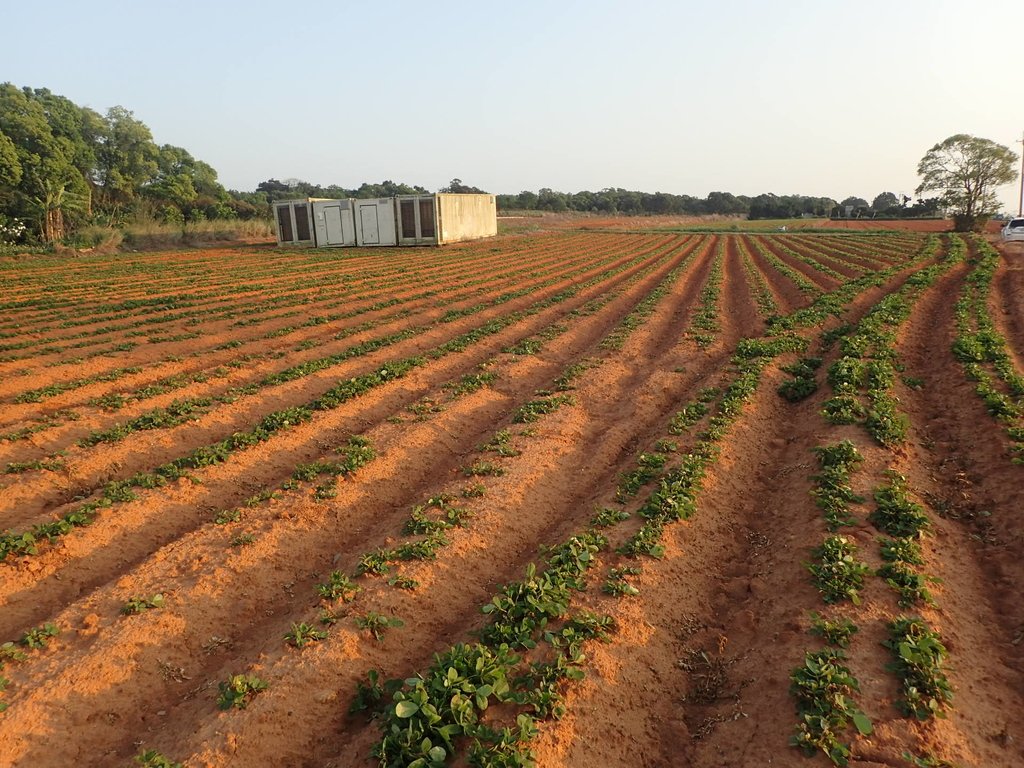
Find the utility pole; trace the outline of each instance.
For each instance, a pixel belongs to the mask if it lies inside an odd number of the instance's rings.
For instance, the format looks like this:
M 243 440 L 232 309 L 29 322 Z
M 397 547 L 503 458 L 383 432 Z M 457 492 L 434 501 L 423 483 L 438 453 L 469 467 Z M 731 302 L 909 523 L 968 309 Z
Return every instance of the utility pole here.
M 1022 151 L 1021 155 L 1022 159 L 1021 166 L 1021 175 L 1020 192 L 1018 217 L 1024 217 L 1024 133 L 1022 133 L 1022 139 L 1016 142 L 1022 144 Z

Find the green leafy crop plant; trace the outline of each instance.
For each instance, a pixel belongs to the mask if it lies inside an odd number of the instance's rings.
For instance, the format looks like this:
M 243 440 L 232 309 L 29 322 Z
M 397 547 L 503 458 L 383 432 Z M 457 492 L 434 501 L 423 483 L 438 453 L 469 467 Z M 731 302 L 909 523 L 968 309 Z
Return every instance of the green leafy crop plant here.
M 818 388 L 816 373 L 822 362 L 821 358 L 813 357 L 804 357 L 793 363 L 780 368 L 792 377 L 778 387 L 778 393 L 790 402 L 795 402 L 805 399 L 815 392 Z
M 355 617 L 354 621 L 357 628 L 368 631 L 372 635 L 375 640 L 379 641 L 383 639 L 384 635 L 389 629 L 404 626 L 404 622 L 398 618 L 385 615 L 371 611 L 359 616 Z
M 884 643 L 894 656 L 892 668 L 902 682 L 902 697 L 898 705 L 904 714 L 924 720 L 934 717 L 943 717 L 946 709 L 953 699 L 953 690 L 942 668 L 948 654 L 938 635 L 920 618 L 897 617 L 889 626 L 889 639 Z
M 220 683 L 217 704 L 220 710 L 229 710 L 233 708 L 244 709 L 255 696 L 268 688 L 268 683 L 255 675 L 247 674 L 238 674 L 231 677 L 228 681 Z
M 173 761 L 167 758 L 162 754 L 155 750 L 148 749 L 142 751 L 134 757 L 135 762 L 144 768 L 182 768 L 182 763 Z
M 305 623 L 293 623 L 289 632 L 285 634 L 284 638 L 288 644 L 292 645 L 297 648 L 301 648 L 311 643 L 317 642 L 326 638 L 328 633 Z
M 639 574 L 641 570 L 634 566 L 626 566 L 624 567 L 614 568 L 610 569 L 608 576 L 602 587 L 602 591 L 613 596 L 634 596 L 639 594 L 639 589 L 628 582 L 627 577 Z
M 21 645 L 30 649 L 41 649 L 47 647 L 49 640 L 61 634 L 59 629 L 54 623 L 47 623 L 42 626 L 30 629 L 23 634 L 19 641 Z
M 165 597 L 161 594 L 157 593 L 149 597 L 134 597 L 129 599 L 121 609 L 122 615 L 132 615 L 139 614 L 151 609 L 156 609 L 163 608 L 165 604 Z
M 330 573 L 327 581 L 317 585 L 316 592 L 323 600 L 350 602 L 360 590 L 360 586 L 356 585 L 349 577 L 340 571 L 335 570 Z
M 864 578 L 870 571 L 869 565 L 856 560 L 857 547 L 853 540 L 842 536 L 832 536 L 825 540 L 822 546 L 814 550 L 813 555 L 819 562 L 806 564 L 814 579 L 817 587 L 826 603 L 833 603 L 849 599 L 856 605 L 860 604 L 859 590 L 863 586 Z
M 901 538 L 915 538 L 920 536 L 930 528 L 930 522 L 922 506 L 913 501 L 909 495 L 909 484 L 905 477 L 893 471 L 887 472 L 888 482 L 875 489 L 874 497 L 877 507 L 870 517 L 871 522 L 880 530 L 890 536 Z
M 852 724 L 861 735 L 870 735 L 873 730 L 870 720 L 853 704 L 852 695 L 860 691 L 858 682 L 844 662 L 845 658 L 841 651 L 826 649 L 806 654 L 804 663 L 791 674 L 790 694 L 796 699 L 799 721 L 796 734 L 791 738 L 791 744 L 810 756 L 820 751 L 837 766 L 847 766 L 851 754 L 849 745 L 844 742 L 842 733 Z
M 835 619 L 827 619 L 815 612 L 811 612 L 811 633 L 820 637 L 830 644 L 843 648 L 847 648 L 852 638 L 859 630 L 852 620 L 846 617 L 842 617 Z

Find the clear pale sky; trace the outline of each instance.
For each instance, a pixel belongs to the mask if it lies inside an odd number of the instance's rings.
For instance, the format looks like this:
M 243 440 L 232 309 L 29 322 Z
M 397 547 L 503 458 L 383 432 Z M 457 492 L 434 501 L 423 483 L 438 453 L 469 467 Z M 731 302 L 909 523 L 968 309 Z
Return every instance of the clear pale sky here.
M 181 146 L 216 168 L 225 186 L 246 191 L 271 177 L 349 186 L 390 179 L 437 189 L 454 177 L 498 194 L 549 187 L 563 191 L 617 187 L 703 196 L 712 191 L 865 197 L 869 201 L 881 191 L 913 193 L 918 160 L 932 145 L 955 133 L 972 133 L 1011 147 L 1019 154 L 1024 126 L 1022 20 L 1020 0 L 931 0 L 647 2 L 469 2 L 333 2 L 53 0 L 44 4 L 4 2 L 0 78 L 19 86 L 46 87 L 98 112 L 122 104 L 150 128 L 157 142 Z M 1017 186 L 1000 189 L 1005 208 L 1017 211 Z

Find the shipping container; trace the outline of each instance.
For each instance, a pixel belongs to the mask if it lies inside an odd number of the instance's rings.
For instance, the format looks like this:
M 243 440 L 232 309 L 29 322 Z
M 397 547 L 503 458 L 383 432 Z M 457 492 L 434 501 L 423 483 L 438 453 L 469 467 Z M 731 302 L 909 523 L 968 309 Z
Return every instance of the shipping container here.
M 399 245 L 438 245 L 493 236 L 497 234 L 496 202 L 494 195 L 439 193 L 424 195 L 409 195 L 396 197 L 398 232 Z
M 497 233 L 496 201 L 494 195 L 438 193 L 367 199 L 332 199 L 310 198 L 275 202 L 274 207 L 279 245 L 310 245 L 318 247 L 363 246 L 396 246 L 439 245 L 493 236 Z

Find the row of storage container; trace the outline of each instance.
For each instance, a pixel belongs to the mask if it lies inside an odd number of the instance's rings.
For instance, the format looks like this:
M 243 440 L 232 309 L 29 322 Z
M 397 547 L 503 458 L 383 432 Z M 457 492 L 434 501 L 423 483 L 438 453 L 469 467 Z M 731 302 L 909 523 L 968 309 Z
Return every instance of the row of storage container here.
M 307 198 L 273 203 L 278 245 L 298 245 L 315 247 L 437 245 L 492 236 L 497 233 L 495 196 L 486 194 L 462 194 L 439 193 L 368 199 L 327 199 Z

